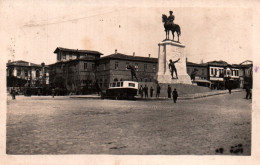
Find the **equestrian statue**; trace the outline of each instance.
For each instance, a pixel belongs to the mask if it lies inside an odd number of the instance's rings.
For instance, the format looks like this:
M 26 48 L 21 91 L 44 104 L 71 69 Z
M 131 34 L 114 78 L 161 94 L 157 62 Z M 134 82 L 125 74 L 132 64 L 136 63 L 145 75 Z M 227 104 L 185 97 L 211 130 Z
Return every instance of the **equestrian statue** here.
M 174 12 L 170 11 L 169 12 L 170 14 L 168 18 L 164 13 L 162 16 L 162 21 L 164 24 L 164 26 L 166 34 L 166 39 L 164 40 L 169 40 L 169 33 L 171 30 L 173 37 L 173 42 L 174 40 L 174 33 L 176 32 L 178 37 L 178 41 L 176 42 L 179 42 L 179 37 L 181 34 L 181 30 L 179 25 L 178 24 L 174 24 L 174 22 L 173 22 L 175 18 L 174 15 L 171 14 Z

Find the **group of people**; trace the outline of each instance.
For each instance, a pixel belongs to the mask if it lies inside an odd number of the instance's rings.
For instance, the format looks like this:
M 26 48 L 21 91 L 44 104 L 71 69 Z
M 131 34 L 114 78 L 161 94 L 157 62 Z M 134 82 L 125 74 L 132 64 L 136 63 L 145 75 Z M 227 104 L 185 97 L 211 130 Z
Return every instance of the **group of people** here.
M 171 87 L 169 86 L 171 85 L 168 85 L 168 89 L 167 90 L 168 94 L 168 98 L 171 98 L 171 94 L 172 95 L 174 103 L 176 103 L 178 97 L 178 93 L 176 89 L 176 88 L 172 91 Z M 148 90 L 149 90 L 146 84 L 143 88 L 142 84 L 139 89 L 139 93 L 141 96 L 141 98 L 145 97 L 145 99 L 148 98 Z M 160 95 L 161 88 L 159 84 L 158 84 L 156 88 L 156 97 L 158 98 Z M 150 97 L 153 97 L 153 94 L 154 90 L 152 86 L 150 88 Z
M 145 84 L 145 87 L 144 87 L 141 85 L 139 89 L 139 93 L 141 96 L 142 99 L 144 94 L 146 99 L 147 97 L 148 99 L 148 88 Z M 154 90 L 152 86 L 150 89 L 150 97 L 153 97 L 153 92 Z M 157 97 L 158 90 L 157 89 L 156 96 Z M 160 91 L 159 92 L 160 94 Z

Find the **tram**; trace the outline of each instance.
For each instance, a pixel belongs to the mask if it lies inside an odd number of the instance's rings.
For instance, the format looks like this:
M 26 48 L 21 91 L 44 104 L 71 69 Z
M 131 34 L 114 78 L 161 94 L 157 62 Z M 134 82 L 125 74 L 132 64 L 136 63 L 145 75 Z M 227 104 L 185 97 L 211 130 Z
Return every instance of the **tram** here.
M 109 84 L 109 88 L 107 89 L 105 93 L 101 93 L 101 97 L 102 99 L 106 98 L 117 99 L 115 100 L 124 99 L 129 99 L 134 100 L 136 95 L 137 95 L 138 89 L 138 83 L 133 81 L 117 81 L 119 82 L 114 82 Z

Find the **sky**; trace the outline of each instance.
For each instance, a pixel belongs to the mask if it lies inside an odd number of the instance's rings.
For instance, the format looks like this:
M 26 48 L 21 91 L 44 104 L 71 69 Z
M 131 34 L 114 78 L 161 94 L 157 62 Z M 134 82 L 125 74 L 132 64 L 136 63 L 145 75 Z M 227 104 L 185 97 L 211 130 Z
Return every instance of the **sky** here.
M 186 46 L 185 51 L 188 61 L 197 63 L 218 60 L 223 60 L 229 63 L 238 64 L 246 60 L 253 60 L 252 52 L 253 20 L 253 14 L 252 9 L 246 6 L 210 7 L 193 6 L 178 4 L 156 5 L 150 4 L 146 5 L 140 0 L 139 6 L 133 3 L 97 3 L 91 3 L 87 1 L 63 1 L 56 0 L 52 1 L 25 1 L 5 1 L 2 5 L 0 12 L 1 18 L 2 29 L 1 37 L 3 42 L 2 46 L 3 50 L 2 53 L 6 56 L 6 60 L 23 60 L 35 63 L 45 62 L 47 64 L 51 64 L 56 62 L 56 54 L 53 53 L 57 47 L 62 47 L 74 49 L 96 50 L 106 55 L 113 54 L 116 48 L 121 53 L 132 55 L 134 51 L 136 56 L 145 56 L 158 57 L 158 43 L 165 39 L 165 34 L 162 19 L 162 14 L 169 15 L 169 11 L 172 10 L 175 17 L 175 23 L 180 25 L 181 31 L 180 42 Z

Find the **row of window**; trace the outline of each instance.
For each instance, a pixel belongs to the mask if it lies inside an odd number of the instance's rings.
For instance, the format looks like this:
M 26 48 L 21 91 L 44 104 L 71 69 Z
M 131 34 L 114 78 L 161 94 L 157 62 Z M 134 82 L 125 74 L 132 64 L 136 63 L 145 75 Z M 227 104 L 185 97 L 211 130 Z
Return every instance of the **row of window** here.
M 21 69 L 17 69 L 17 73 L 16 74 L 17 76 L 21 76 L 21 72 L 22 74 Z M 36 77 L 40 77 L 40 71 L 38 70 L 36 70 Z M 24 70 L 24 76 L 27 77 L 28 75 L 28 71 L 26 70 Z M 45 74 L 46 74 L 46 73 L 45 72 Z
M 115 65 L 114 69 L 117 70 L 119 69 L 119 62 L 117 61 L 115 61 Z M 134 67 L 137 72 L 139 70 L 139 66 L 138 63 L 136 63 L 135 62 Z M 125 69 L 128 70 L 128 66 L 131 64 L 128 62 L 126 62 Z M 156 70 L 156 65 L 155 66 L 154 64 L 152 69 L 154 73 Z M 147 64 L 144 64 L 144 71 L 147 71 Z
M 230 70 L 221 69 L 211 68 L 211 75 L 217 75 L 219 71 L 219 75 L 228 75 L 235 76 L 239 76 L 239 71 L 238 70 L 234 70 L 230 71 Z

